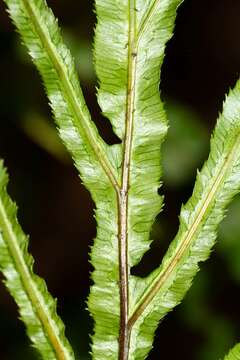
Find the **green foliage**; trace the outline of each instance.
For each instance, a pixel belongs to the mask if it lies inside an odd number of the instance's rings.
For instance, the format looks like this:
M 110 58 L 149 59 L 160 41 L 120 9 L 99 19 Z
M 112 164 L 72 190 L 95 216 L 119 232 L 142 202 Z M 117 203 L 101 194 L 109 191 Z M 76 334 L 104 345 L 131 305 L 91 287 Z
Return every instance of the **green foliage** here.
M 192 197 L 181 210 L 179 231 L 159 267 L 144 279 L 131 275 L 131 268 L 139 263 L 151 244 L 149 234 L 155 218 L 161 210 L 163 199 L 158 193 L 162 174 L 161 165 L 160 146 L 165 138 L 168 126 L 163 104 L 159 96 L 159 81 L 166 43 L 172 36 L 176 12 L 182 0 L 96 0 L 97 22 L 94 47 L 95 66 L 99 84 L 98 101 L 103 113 L 111 122 L 114 132 L 121 139 L 121 144 L 109 146 L 100 137 L 87 109 L 70 52 L 63 43 L 55 18 L 44 0 L 5 0 L 11 17 L 42 77 L 62 140 L 71 154 L 83 182 L 90 192 L 96 207 L 97 234 L 91 253 L 91 262 L 94 268 L 92 278 L 94 283 L 91 288 L 88 305 L 95 324 L 92 340 L 92 359 L 144 360 L 152 346 L 155 330 L 160 320 L 182 300 L 199 268 L 198 263 L 207 259 L 215 241 L 217 228 L 224 216 L 226 206 L 240 190 L 240 81 L 232 90 L 226 100 L 211 141 L 210 155 L 202 170 L 198 174 Z M 26 323 L 30 337 L 45 359 L 71 359 L 73 355 L 63 334 L 63 326 L 55 313 L 55 304 L 47 293 L 45 286 L 32 272 L 31 258 L 26 253 L 26 241 L 16 222 L 11 203 L 5 191 L 5 172 L 1 167 L 0 224 L 2 235 L 0 264 L 8 287 L 19 306 L 22 319 Z
M 147 345 L 145 333 L 149 336 L 149 344 L 154 331 L 160 319 L 170 310 L 179 303 L 190 286 L 194 275 L 198 270 L 198 262 L 206 260 L 214 243 L 216 236 L 216 228 L 223 217 L 225 208 L 232 198 L 240 189 L 239 177 L 240 165 L 239 157 L 240 145 L 240 125 L 239 121 L 240 107 L 240 81 L 229 95 L 224 105 L 223 113 L 219 119 L 211 143 L 211 149 L 209 158 L 202 170 L 198 175 L 192 196 L 188 202 L 181 210 L 179 231 L 166 254 L 160 267 L 146 278 L 142 280 L 141 291 L 135 286 L 131 297 L 137 299 L 130 320 L 135 326 L 132 331 L 134 337 L 141 344 Z
M 45 282 L 33 273 L 33 257 L 27 252 L 28 239 L 24 234 L 16 219 L 16 207 L 7 194 L 6 189 L 8 178 L 1 161 L 0 166 L 0 226 L 1 230 L 0 241 L 0 268 L 5 277 L 5 283 L 11 294 L 14 298 L 19 308 L 21 318 L 26 325 L 28 334 L 34 345 L 40 352 L 43 358 L 48 359 L 74 359 L 73 353 L 69 345 L 64 336 L 64 326 L 62 322 L 56 314 L 56 305 L 55 301 L 50 295 L 47 290 Z
M 236 360 L 240 359 L 240 344 L 237 344 L 229 353 L 224 359 L 227 360 Z

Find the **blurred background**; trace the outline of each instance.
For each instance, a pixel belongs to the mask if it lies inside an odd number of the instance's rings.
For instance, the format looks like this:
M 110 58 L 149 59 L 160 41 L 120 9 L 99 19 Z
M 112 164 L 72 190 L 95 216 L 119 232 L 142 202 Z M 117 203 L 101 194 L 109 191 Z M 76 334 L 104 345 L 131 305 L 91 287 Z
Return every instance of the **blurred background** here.
M 66 323 L 66 332 L 76 352 L 77 358 L 84 360 L 90 359 L 88 333 L 92 332 L 92 322 L 86 310 L 86 303 L 90 282 L 89 275 L 91 268 L 88 262 L 89 249 L 93 242 L 96 224 L 93 218 L 93 204 L 89 194 L 82 185 L 69 157 L 56 135 L 46 97 L 37 72 L 31 63 L 10 22 L 2 2 L 0 3 L 0 156 L 4 158 L 10 174 L 9 192 L 19 205 L 19 219 L 25 232 L 31 235 L 30 250 L 35 258 L 35 271 L 46 279 L 50 291 L 58 300 L 58 311 Z M 134 270 L 136 274 L 145 275 L 159 263 L 178 227 L 178 216 L 181 205 L 191 194 L 197 168 L 201 167 L 208 154 L 210 136 L 226 92 L 235 84 L 240 72 L 240 4 L 239 0 L 185 0 L 178 12 L 175 35 L 168 45 L 162 73 L 161 89 L 170 121 L 170 130 L 163 151 L 165 208 L 156 221 L 151 236 L 154 241 L 150 250 Z M 202 265 L 193 285 L 182 304 L 164 319 L 155 338 L 154 348 L 148 359 L 168 358 L 206 360 L 222 358 L 231 346 L 240 339 L 240 196 L 232 204 L 219 231 L 218 241 L 210 260 Z M 116 139 L 107 120 L 102 116 L 95 97 L 96 79 L 92 62 L 92 44 L 95 19 L 92 0 L 77 1 L 73 0 L 48 0 L 49 4 L 58 18 L 63 31 L 63 35 L 75 58 L 85 96 L 100 132 L 108 143 L 114 143 Z M 1 282 L 0 289 L 0 360 L 34 360 L 38 358 L 35 351 L 31 349 L 22 324 L 17 318 L 17 308 Z

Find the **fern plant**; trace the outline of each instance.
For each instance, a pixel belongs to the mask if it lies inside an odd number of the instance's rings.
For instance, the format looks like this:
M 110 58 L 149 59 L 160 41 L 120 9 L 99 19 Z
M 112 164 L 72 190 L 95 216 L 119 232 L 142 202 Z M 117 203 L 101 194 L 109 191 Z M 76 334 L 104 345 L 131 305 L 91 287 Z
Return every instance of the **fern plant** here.
M 106 359 L 121 360 L 145 359 L 151 349 L 155 330 L 164 316 L 182 300 L 199 268 L 199 263 L 207 259 L 215 241 L 217 228 L 224 216 L 226 207 L 240 189 L 240 80 L 227 97 L 212 137 L 210 155 L 202 170 L 198 173 L 192 196 L 181 209 L 179 230 L 164 257 L 160 266 L 144 279 L 131 274 L 131 268 L 138 264 L 150 245 L 149 235 L 154 219 L 162 208 L 163 198 L 158 193 L 162 173 L 160 147 L 166 136 L 168 124 L 159 92 L 160 71 L 164 56 L 165 45 L 172 35 L 177 8 L 182 0 L 96 0 L 97 23 L 94 46 L 95 66 L 98 79 L 98 101 L 103 113 L 111 122 L 114 131 L 122 143 L 110 146 L 104 142 L 92 120 L 84 99 L 70 52 L 64 44 L 55 17 L 44 0 L 5 0 L 9 13 L 42 77 L 61 138 L 72 156 L 82 181 L 91 194 L 96 206 L 97 236 L 91 251 L 91 262 L 94 268 L 92 275 L 93 283 L 88 300 L 88 307 L 95 324 L 92 339 L 92 358 L 100 360 Z M 64 325 L 56 313 L 56 303 L 48 292 L 44 281 L 33 273 L 33 260 L 27 249 L 28 241 L 16 219 L 16 207 L 6 192 L 7 176 L 2 162 L 0 168 L 0 265 L 5 278 L 5 283 L 16 302 L 30 338 L 43 359 L 74 359 L 74 354 L 64 334 Z M 240 349 L 238 345 L 226 356 L 227 360 L 240 359 Z

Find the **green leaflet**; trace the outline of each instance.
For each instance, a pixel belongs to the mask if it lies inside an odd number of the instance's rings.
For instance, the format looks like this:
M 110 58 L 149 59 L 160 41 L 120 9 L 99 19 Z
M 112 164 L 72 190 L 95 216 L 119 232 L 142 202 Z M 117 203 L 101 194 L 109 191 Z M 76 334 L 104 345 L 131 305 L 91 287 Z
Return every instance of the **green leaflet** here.
M 166 43 L 172 36 L 177 7 L 181 4 L 181 0 L 142 1 L 124 0 L 119 1 L 113 0 L 96 0 L 97 26 L 95 34 L 95 58 L 96 70 L 99 82 L 98 100 L 103 112 L 110 120 L 116 133 L 123 141 L 124 153 L 122 162 L 129 163 L 128 206 L 128 235 L 129 265 L 132 266 L 137 264 L 150 245 L 149 232 L 155 217 L 161 209 L 162 199 L 157 193 L 160 183 L 161 174 L 160 157 L 160 147 L 166 135 L 167 129 L 167 122 L 164 108 L 159 96 L 159 86 L 160 72 Z
M 133 308 L 132 298 L 128 293 L 128 283 L 131 278 L 130 271 L 131 267 L 138 263 L 150 245 L 149 235 L 152 224 L 162 205 L 162 199 L 158 194 L 161 176 L 160 147 L 167 130 L 167 123 L 163 106 L 159 96 L 159 81 L 165 46 L 172 34 L 177 8 L 181 0 L 142 1 L 124 0 L 96 0 L 97 25 L 95 35 L 95 56 L 96 70 L 99 82 L 98 100 L 103 112 L 110 120 L 116 133 L 123 140 L 122 170 L 121 191 L 118 200 L 118 213 L 113 220 L 119 225 L 119 263 L 109 239 L 109 234 L 100 235 L 102 239 L 102 252 L 99 240 L 95 242 L 92 253 L 92 263 L 95 268 L 93 275 L 94 282 L 89 299 L 89 308 L 95 319 L 95 331 L 92 348 L 94 359 L 117 359 L 119 350 L 119 359 L 125 359 L 128 351 L 129 330 L 127 325 L 129 308 Z M 111 276 L 106 276 L 102 269 L 106 267 Z M 109 262 L 106 254 L 115 254 Z M 119 336 L 119 320 L 121 325 L 121 331 Z M 118 337 L 120 344 L 120 350 L 118 346 Z M 120 288 L 120 300 L 119 293 L 118 284 Z
M 34 345 L 39 351 L 44 359 L 49 360 L 70 360 L 74 359 L 74 355 L 64 335 L 64 325 L 56 313 L 56 302 L 49 294 L 45 283 L 42 279 L 35 275 L 32 270 L 33 264 L 33 258 L 27 251 L 28 239 L 23 232 L 16 219 L 16 206 L 9 197 L 6 191 L 6 187 L 8 179 L 7 175 L 2 163 L 0 161 L 0 227 L 1 231 L 0 236 L 0 268 L 6 278 L 5 283 L 16 302 L 19 308 L 21 318 L 26 325 L 28 334 Z
M 224 360 L 239 360 L 240 358 L 240 344 L 238 344 L 234 346 L 228 354 L 228 355 L 225 356 Z
M 101 308 L 109 310 L 110 321 L 113 325 L 114 343 L 117 344 L 118 330 L 119 295 L 118 282 L 118 232 L 116 190 L 118 187 L 119 147 L 108 147 L 100 138 L 92 122 L 81 92 L 71 56 L 63 43 L 55 20 L 52 13 L 47 7 L 45 0 L 6 0 L 11 17 L 15 23 L 43 79 L 59 129 L 60 135 L 72 155 L 86 187 L 90 190 L 96 205 L 96 217 L 98 225 L 97 236 L 92 254 L 92 262 L 96 269 L 92 277 L 97 284 L 101 284 L 100 289 L 96 286 L 92 294 L 92 302 L 94 302 L 94 297 L 98 297 L 97 307 L 92 309 L 93 316 L 97 312 L 101 315 Z M 112 322 L 112 308 L 117 313 Z M 106 324 L 108 320 L 104 313 L 103 317 Z
M 30 54 L 42 77 L 59 130 L 60 135 L 75 161 L 77 167 L 81 173 L 82 179 L 86 179 L 85 184 L 95 182 L 99 176 L 106 180 L 107 176 L 116 187 L 118 177 L 117 172 L 114 168 L 118 163 L 115 155 L 110 150 L 100 137 L 93 122 L 92 121 L 80 88 L 73 60 L 69 51 L 63 43 L 56 21 L 51 11 L 47 6 L 45 0 L 5 0 L 11 17 L 18 29 Z M 81 165 L 79 160 L 81 157 Z
M 166 254 L 159 269 L 156 270 L 145 279 L 141 280 L 142 284 L 138 287 L 139 280 L 135 279 L 132 284 L 131 297 L 137 299 L 134 306 L 131 310 L 130 326 L 132 326 L 132 359 L 143 359 L 151 346 L 152 337 L 159 321 L 175 306 L 181 301 L 192 282 L 193 277 L 199 269 L 198 263 L 207 259 L 215 242 L 217 226 L 223 219 L 226 207 L 232 199 L 240 190 L 240 80 L 224 102 L 223 112 L 218 121 L 211 142 L 211 148 L 209 157 L 202 170 L 198 175 L 192 196 L 185 206 L 183 206 L 180 215 L 180 227 L 177 235 Z

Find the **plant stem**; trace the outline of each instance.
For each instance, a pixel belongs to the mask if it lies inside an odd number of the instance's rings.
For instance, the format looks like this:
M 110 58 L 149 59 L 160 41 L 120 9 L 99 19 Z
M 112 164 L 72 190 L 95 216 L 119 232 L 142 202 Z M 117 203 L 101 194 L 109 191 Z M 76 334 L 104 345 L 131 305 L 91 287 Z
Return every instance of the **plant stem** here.
M 127 94 L 126 113 L 125 117 L 126 121 L 126 129 L 124 141 L 124 157 L 122 171 L 122 182 L 119 197 L 119 245 L 120 297 L 120 323 L 119 346 L 119 360 L 127 360 L 128 358 L 130 332 L 129 334 L 128 321 L 129 302 L 128 285 L 129 268 L 128 259 L 128 197 L 130 181 L 130 164 L 132 144 L 134 113 L 135 93 L 136 69 L 137 56 L 136 49 L 136 23 L 135 0 L 129 0 L 129 27 L 128 50 L 128 79 Z

